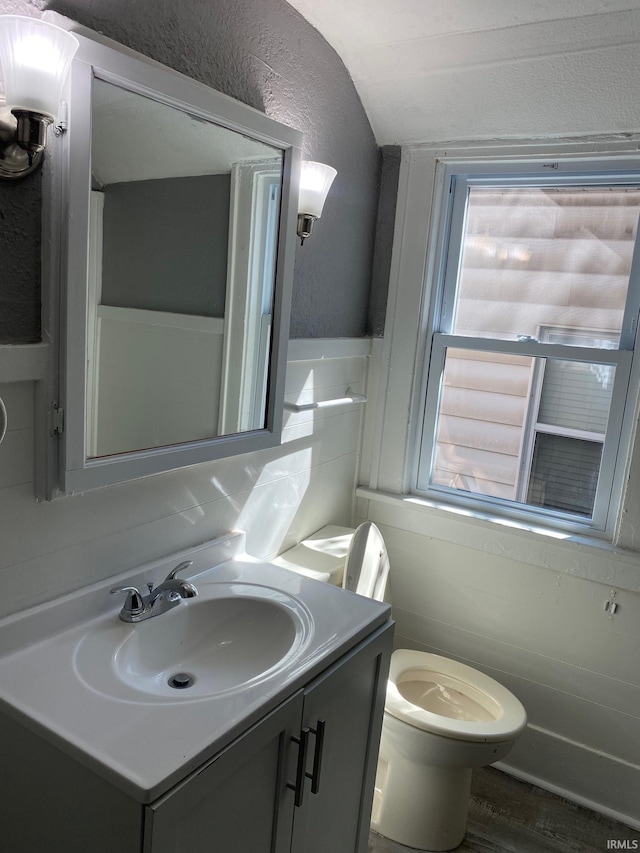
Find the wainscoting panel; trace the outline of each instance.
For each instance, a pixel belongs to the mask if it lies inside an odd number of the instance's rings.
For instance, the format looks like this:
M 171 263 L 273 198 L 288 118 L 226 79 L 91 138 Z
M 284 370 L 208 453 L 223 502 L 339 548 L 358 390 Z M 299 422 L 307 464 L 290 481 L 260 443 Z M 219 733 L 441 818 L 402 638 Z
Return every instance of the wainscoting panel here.
M 34 472 L 34 414 L 33 383 L 23 381 L 0 386 L 0 395 L 7 411 L 7 428 L 4 440 L 0 444 L 0 495 L 3 489 L 24 484 L 33 484 Z
M 421 649 L 456 658 L 489 674 L 517 694 L 527 709 L 530 727 L 500 768 L 640 828 L 640 671 L 640 595 L 528 563 L 416 532 L 415 519 L 410 522 L 403 510 L 381 501 L 359 499 L 357 522 L 366 517 L 379 525 L 387 544 L 391 565 L 391 592 L 397 628 L 395 646 Z M 614 616 L 603 608 L 613 594 L 618 607 Z
M 140 564 L 200 543 L 235 528 L 247 531 L 247 552 L 256 557 L 269 559 L 328 523 L 349 524 L 352 517 L 363 408 L 362 404 L 285 414 L 282 447 L 186 468 L 47 502 L 35 501 L 33 440 L 35 381 L 6 382 L 0 383 L 0 394 L 6 402 L 11 435 L 0 446 L 0 582 L 3 592 L 0 602 L 0 615 L 9 614 Z M 292 341 L 285 397 L 297 403 L 304 390 L 305 401 L 344 396 L 346 382 L 354 393 L 365 393 L 369 341 L 343 340 Z M 3 380 L 11 378 L 11 370 L 3 371 Z

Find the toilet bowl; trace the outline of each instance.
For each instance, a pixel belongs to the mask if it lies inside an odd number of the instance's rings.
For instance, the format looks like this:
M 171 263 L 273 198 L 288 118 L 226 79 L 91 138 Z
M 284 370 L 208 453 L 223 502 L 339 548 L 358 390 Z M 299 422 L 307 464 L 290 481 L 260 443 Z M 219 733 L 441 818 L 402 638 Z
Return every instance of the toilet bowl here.
M 448 851 L 460 844 L 465 834 L 472 768 L 488 765 L 505 757 L 526 725 L 526 710 L 512 693 L 492 678 L 462 663 L 431 653 L 401 649 L 394 651 L 391 658 L 371 825 L 381 835 L 407 846 L 429 851 Z M 343 585 L 346 589 L 381 601 L 386 596 L 389 562 L 384 541 L 377 526 L 366 521 L 354 532 L 346 557 Z

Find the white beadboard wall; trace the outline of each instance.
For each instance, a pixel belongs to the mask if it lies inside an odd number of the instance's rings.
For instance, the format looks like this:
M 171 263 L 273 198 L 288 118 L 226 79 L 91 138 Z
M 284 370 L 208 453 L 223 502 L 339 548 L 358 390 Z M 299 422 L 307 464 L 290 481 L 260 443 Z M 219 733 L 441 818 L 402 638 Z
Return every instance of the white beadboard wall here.
M 211 424 L 218 424 L 224 338 L 224 319 L 127 308 L 98 305 L 96 309 L 96 338 L 98 342 L 95 369 L 98 375 L 96 399 L 95 442 L 92 455 L 101 456 L 141 447 L 165 445 L 208 437 L 211 433 Z M 189 422 L 185 425 L 185 412 L 189 412 Z M 167 407 L 167 399 L 174 401 L 174 405 Z
M 0 451 L 0 615 L 10 614 L 84 585 L 210 539 L 235 528 L 247 531 L 247 551 L 257 558 L 271 558 L 327 523 L 349 524 L 352 518 L 363 409 L 362 404 L 285 414 L 282 447 L 187 468 L 48 502 L 34 500 L 34 383 L 28 372 L 41 373 L 42 349 L 30 357 L 5 346 L 0 353 L 0 393 L 8 412 L 8 430 Z M 286 381 L 286 399 L 297 403 L 343 396 L 347 388 L 358 394 L 365 390 L 370 341 L 365 339 L 292 340 Z
M 500 768 L 640 829 L 640 595 L 542 565 L 534 549 L 521 545 L 519 558 L 515 560 L 507 534 L 482 529 L 479 523 L 360 488 L 353 523 L 370 520 L 379 525 L 389 550 L 396 647 L 420 649 L 456 658 L 489 674 L 515 692 L 527 709 L 529 726 Z M 361 481 L 365 481 L 375 448 L 375 396 L 382 342 L 374 341 L 369 372 L 369 401 L 363 441 Z M 618 606 L 614 616 L 603 610 L 612 593 Z M 583 558 L 584 548 L 574 556 L 577 563 Z
M 357 522 L 368 518 L 379 526 L 389 549 L 396 647 L 419 649 L 455 658 L 484 671 L 509 688 L 525 704 L 530 726 L 501 766 L 505 770 L 618 819 L 640 829 L 640 595 L 617 590 L 615 600 L 619 608 L 612 617 L 602 609 L 611 592 L 608 586 L 480 551 L 419 532 L 424 525 L 423 514 L 374 500 L 358 500 Z

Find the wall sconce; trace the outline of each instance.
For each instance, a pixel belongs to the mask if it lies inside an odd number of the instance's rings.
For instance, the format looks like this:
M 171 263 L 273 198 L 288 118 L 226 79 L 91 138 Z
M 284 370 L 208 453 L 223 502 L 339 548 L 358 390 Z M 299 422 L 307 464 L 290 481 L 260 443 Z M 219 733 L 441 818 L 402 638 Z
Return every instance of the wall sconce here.
M 337 172 L 333 167 L 315 161 L 302 161 L 298 209 L 297 233 L 301 240 L 301 246 L 305 239 L 310 236 L 314 222 L 321 216 L 326 197 Z
M 0 16 L 0 60 L 5 84 L 6 104 L 0 103 L 0 177 L 7 179 L 21 178 L 29 174 L 39 165 L 46 142 L 46 129 L 55 119 L 59 108 L 63 86 L 72 60 L 79 44 L 72 34 L 43 20 L 21 16 Z

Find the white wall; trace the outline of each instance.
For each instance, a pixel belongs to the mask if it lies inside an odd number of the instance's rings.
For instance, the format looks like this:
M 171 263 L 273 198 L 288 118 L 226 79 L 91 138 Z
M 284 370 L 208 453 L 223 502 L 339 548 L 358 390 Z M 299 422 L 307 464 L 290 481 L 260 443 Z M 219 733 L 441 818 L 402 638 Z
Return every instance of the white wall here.
M 511 689 L 525 705 L 529 719 L 528 729 L 503 764 L 508 770 L 640 828 L 640 595 L 616 589 L 617 612 L 613 617 L 603 610 L 613 588 L 520 560 L 500 551 L 500 533 L 495 534 L 493 552 L 468 545 L 463 522 L 458 524 L 458 542 L 447 536 L 447 521 L 435 511 L 427 515 L 421 508 L 412 509 L 377 500 L 360 499 L 358 506 L 358 521 L 368 519 L 379 525 L 389 550 L 396 647 L 421 649 L 453 657 L 484 671 Z
M 0 616 L 12 613 L 133 566 L 203 542 L 234 528 L 248 531 L 247 551 L 258 558 L 276 555 L 327 523 L 349 524 L 351 520 L 363 407 L 356 405 L 285 415 L 282 447 L 187 468 L 48 502 L 36 502 L 34 495 L 34 375 L 43 372 L 40 347 L 6 347 L 0 347 L 0 393 L 8 412 L 8 432 L 0 448 Z M 285 397 L 296 403 L 342 396 L 348 387 L 357 392 L 364 388 L 370 342 L 362 339 L 329 340 L 291 341 Z

